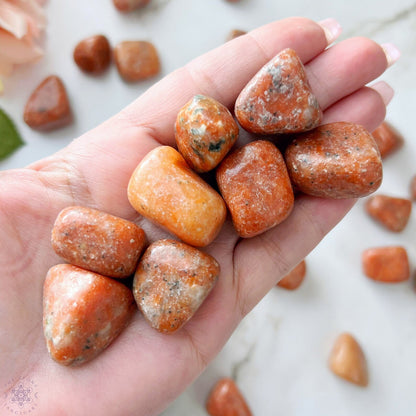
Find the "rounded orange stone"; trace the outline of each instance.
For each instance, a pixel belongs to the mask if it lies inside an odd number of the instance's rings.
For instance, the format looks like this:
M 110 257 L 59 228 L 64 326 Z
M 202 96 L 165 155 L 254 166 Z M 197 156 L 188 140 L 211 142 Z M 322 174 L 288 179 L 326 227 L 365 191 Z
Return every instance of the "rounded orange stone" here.
M 149 246 L 138 265 L 133 284 L 133 291 L 136 303 L 151 326 L 161 332 L 170 333 L 178 330 L 192 317 L 208 295 L 218 279 L 220 267 L 214 258 L 189 245 L 173 240 L 166 239 L 157 241 Z
M 169 231 L 188 244 L 195 246 L 207 246 L 217 235 L 226 219 L 226 206 L 220 195 L 196 174 L 187 164 L 183 157 L 174 148 L 167 146 L 160 146 L 149 152 L 137 167 L 130 179 L 128 187 L 128 198 L 131 204 L 140 214 Z
M 370 133 L 362 126 L 345 122 L 337 122 L 320 126 L 308 132 L 296 135 L 285 151 L 285 159 L 291 180 L 297 190 L 313 196 L 338 199 L 343 198 L 354 198 L 366 196 L 377 190 L 382 180 L 382 161 L 376 144 Z
M 48 350 L 52 358 L 60 364 L 65 365 L 77 365 L 92 360 L 110 344 L 121 332 L 127 325 L 136 309 L 132 293 L 125 285 L 113 279 L 83 269 L 73 265 L 65 264 L 59 264 L 49 270 L 44 283 L 43 298 L 43 328 Z
M 196 95 L 182 107 L 178 114 L 175 125 L 175 136 L 178 149 L 189 165 L 192 168 L 198 172 L 206 172 L 215 168 L 225 156 L 237 140 L 239 131 L 238 126 L 233 117 L 227 108 L 216 100 L 210 97 L 202 95 Z
M 250 143 L 231 153 L 226 157 L 217 169 L 217 180 L 220 191 L 230 211 L 235 228 L 240 236 L 246 238 L 253 237 L 275 226 L 285 220 L 292 210 L 294 203 L 294 195 L 283 157 L 275 145 L 265 140 L 259 140 Z
M 295 290 L 300 286 L 303 281 L 306 274 L 306 264 L 305 260 L 303 260 L 296 266 L 285 276 L 277 283 L 277 286 L 281 287 L 288 290 Z
M 140 256 L 146 244 L 146 237 L 144 231 L 134 223 L 98 210 L 77 206 L 72 206 L 64 209 L 60 212 L 53 227 L 51 240 L 52 246 L 57 254 L 70 263 L 106 276 L 118 278 L 128 277 L 134 273 Z
M 82 40 L 75 47 L 73 55 L 75 63 L 77 64 L 79 68 L 86 72 L 97 74 L 102 72 L 108 68 L 111 60 L 111 48 L 108 39 L 102 35 L 95 35 Z
M 375 140 L 379 149 L 382 158 L 386 157 L 400 149 L 404 143 L 404 138 L 391 124 L 384 120 L 372 133 L 373 137 Z

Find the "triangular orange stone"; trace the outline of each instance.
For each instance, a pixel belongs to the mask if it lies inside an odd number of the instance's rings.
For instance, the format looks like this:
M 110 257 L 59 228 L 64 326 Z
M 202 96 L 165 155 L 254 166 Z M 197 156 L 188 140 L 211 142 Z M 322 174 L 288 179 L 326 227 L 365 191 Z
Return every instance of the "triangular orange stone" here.
M 336 375 L 348 381 L 363 387 L 368 385 L 368 376 L 366 360 L 361 347 L 352 335 L 348 333 L 342 333 L 337 339 L 332 350 L 329 362 L 330 368 Z
M 239 122 L 244 129 L 253 133 L 268 134 L 293 133 L 310 130 L 319 125 L 322 118 L 322 113 L 316 98 L 311 91 L 303 65 L 295 51 L 291 49 L 285 49 L 261 69 L 244 88 L 237 99 L 235 106 L 235 114 Z
M 59 77 L 53 75 L 48 77 L 33 91 L 26 104 L 24 112 L 24 120 L 31 128 L 39 130 L 52 130 L 68 124 L 72 121 L 72 115 L 65 87 L 62 81 Z

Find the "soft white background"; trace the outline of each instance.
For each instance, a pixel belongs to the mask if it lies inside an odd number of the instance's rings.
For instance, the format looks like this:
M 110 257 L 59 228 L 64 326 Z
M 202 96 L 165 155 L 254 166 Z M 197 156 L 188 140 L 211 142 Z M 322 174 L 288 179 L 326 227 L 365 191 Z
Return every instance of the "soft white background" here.
M 307 259 L 308 273 L 303 285 L 295 293 L 274 288 L 242 323 L 223 350 L 198 380 L 164 412 L 163 416 L 205 415 L 204 402 L 211 387 L 220 376 L 233 376 L 244 393 L 255 415 L 338 416 L 363 415 L 416 415 L 416 295 L 413 284 L 416 249 L 414 241 L 415 225 L 414 213 L 404 233 L 396 234 L 385 231 L 367 217 L 361 200 L 344 220 Z M 0 164 L 0 170 L 25 166 L 32 161 L 51 154 L 66 145 L 73 139 L 115 113 L 137 97 L 159 78 L 202 53 L 223 43 L 230 30 L 236 28 L 248 30 L 273 20 L 295 15 L 303 15 L 317 20 L 335 16 L 344 28 L 342 38 L 364 35 L 381 42 L 393 42 L 402 50 L 402 58 L 383 77 L 397 92 L 389 107 L 387 119 L 401 131 L 406 140 L 405 148 L 385 161 L 384 180 L 379 192 L 408 198 L 410 178 L 416 173 L 414 131 L 416 87 L 415 75 L 416 35 L 416 1 L 351 0 L 347 2 L 295 0 L 289 2 L 270 0 L 246 0 L 233 4 L 220 0 L 155 0 L 144 10 L 124 16 L 115 10 L 110 0 L 73 0 L 69 2 L 50 0 L 46 8 L 49 22 L 44 42 L 46 55 L 38 64 L 18 70 L 6 83 L 5 93 L 0 99 L 0 106 L 13 117 L 27 145 Z M 124 84 L 114 66 L 101 77 L 90 77 L 79 71 L 72 59 L 72 49 L 81 38 L 97 33 L 106 34 L 113 45 L 126 39 L 147 39 L 153 41 L 160 53 L 163 71 L 160 77 L 137 84 Z M 72 126 L 46 134 L 36 133 L 22 122 L 23 107 L 30 93 L 43 78 L 52 73 L 60 75 L 66 84 L 76 120 Z M 360 254 L 366 247 L 401 243 L 407 248 L 412 266 L 412 280 L 396 285 L 376 284 L 361 273 Z M 362 389 L 336 378 L 327 368 L 327 359 L 334 339 L 342 331 L 351 331 L 360 342 L 368 359 L 370 382 L 368 388 Z

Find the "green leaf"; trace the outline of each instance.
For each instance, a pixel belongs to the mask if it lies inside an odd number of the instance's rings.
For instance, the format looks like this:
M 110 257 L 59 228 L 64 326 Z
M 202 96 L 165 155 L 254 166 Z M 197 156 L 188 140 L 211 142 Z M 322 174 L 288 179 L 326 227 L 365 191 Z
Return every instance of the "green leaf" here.
M 0 160 L 6 158 L 18 148 L 24 144 L 24 143 L 14 124 L 8 115 L 0 108 Z

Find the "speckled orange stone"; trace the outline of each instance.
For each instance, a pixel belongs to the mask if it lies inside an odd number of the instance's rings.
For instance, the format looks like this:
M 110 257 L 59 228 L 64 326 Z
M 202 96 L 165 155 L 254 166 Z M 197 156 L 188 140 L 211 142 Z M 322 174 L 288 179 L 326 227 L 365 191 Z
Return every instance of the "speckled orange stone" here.
M 395 283 L 408 280 L 410 276 L 409 262 L 407 252 L 405 248 L 400 246 L 390 246 L 386 247 L 378 247 L 365 250 L 362 255 L 362 264 L 365 275 L 370 278 L 382 282 L 391 283 Z
M 290 177 L 295 187 L 300 191 L 313 196 L 338 199 L 343 198 L 354 198 L 366 196 L 378 189 L 382 180 L 382 161 L 376 143 L 371 135 L 364 127 L 351 123 L 337 122 L 320 126 L 309 132 L 297 135 L 287 148 L 285 152 L 285 158 Z
M 360 346 L 354 337 L 348 333 L 342 333 L 336 340 L 330 355 L 329 362 L 329 366 L 333 373 L 349 382 L 353 383 L 359 386 L 364 387 L 368 385 L 368 372 L 366 360 L 363 352 Z
M 23 118 L 26 124 L 33 129 L 44 131 L 50 131 L 67 125 L 72 122 L 72 113 L 67 94 L 66 89 L 61 79 L 55 75 L 51 75 L 42 81 L 31 94 L 25 106 Z
M 300 286 L 303 281 L 306 274 L 306 264 L 305 260 L 303 260 L 296 266 L 285 276 L 277 283 L 277 286 L 281 287 L 288 290 L 296 290 Z
M 405 228 L 409 220 L 412 208 L 412 203 L 409 199 L 393 197 L 379 194 L 372 196 L 366 201 L 365 208 L 368 214 L 380 224 L 386 228 L 394 232 L 400 232 Z
M 168 333 L 175 332 L 185 324 L 195 313 L 216 283 L 220 270 L 220 266 L 214 258 L 189 245 L 173 240 L 166 239 L 154 242 L 147 249 L 140 262 L 135 275 L 133 285 L 133 291 L 136 303 L 151 326 L 161 332 Z
M 246 238 L 253 237 L 275 226 L 285 220 L 291 212 L 294 202 L 294 195 L 283 157 L 275 145 L 265 140 L 259 140 L 250 143 L 228 155 L 217 169 L 217 182 L 221 193 L 230 211 L 235 228 L 239 235 Z
M 127 325 L 136 309 L 132 293 L 126 286 L 112 279 L 69 264 L 59 264 L 49 270 L 44 283 L 43 298 L 43 328 L 48 350 L 52 358 L 60 364 L 65 365 L 77 365 L 92 360 L 112 342 Z
M 140 81 L 156 75 L 160 72 L 160 62 L 158 53 L 155 47 L 151 42 L 145 41 L 125 41 L 116 45 L 113 52 L 116 65 L 119 73 L 125 81 L 130 82 Z
M 252 416 L 252 413 L 242 394 L 233 380 L 229 378 L 221 378 L 216 384 L 211 391 L 206 403 L 206 410 L 210 416 Z
M 74 49 L 73 57 L 75 62 L 80 69 L 88 73 L 97 74 L 106 70 L 109 66 L 111 59 L 111 48 L 108 39 L 102 35 L 95 35 L 84 39 L 79 42 Z
M 404 143 L 404 138 L 391 124 L 385 121 L 374 130 L 372 134 L 376 142 L 380 152 L 382 158 L 386 157 L 400 149 Z
M 225 156 L 237 140 L 239 131 L 238 126 L 233 117 L 227 108 L 216 100 L 210 97 L 202 95 L 196 95 L 182 107 L 177 116 L 175 124 L 175 137 L 178 149 L 187 162 L 189 166 L 198 172 L 206 172 L 215 168 Z
M 265 134 L 295 133 L 309 130 L 319 125 L 323 115 L 317 100 L 312 92 L 302 63 L 294 50 L 290 49 L 285 49 L 260 70 L 239 94 L 235 104 L 235 114 L 241 126 L 249 132 Z
M 68 262 L 78 266 L 110 277 L 121 278 L 132 275 L 136 268 L 140 256 L 146 244 L 146 237 L 144 231 L 134 223 L 126 220 L 91 208 L 76 206 L 72 206 L 64 209 L 60 212 L 55 222 L 52 232 L 51 242 L 56 253 Z
M 128 198 L 131 204 L 140 214 L 174 234 L 186 243 L 195 246 L 204 246 L 209 244 L 216 236 L 224 223 L 226 215 L 226 206 L 220 195 L 197 175 L 187 164 L 183 157 L 174 148 L 167 146 L 159 146 L 148 153 L 135 170 L 128 183 Z

